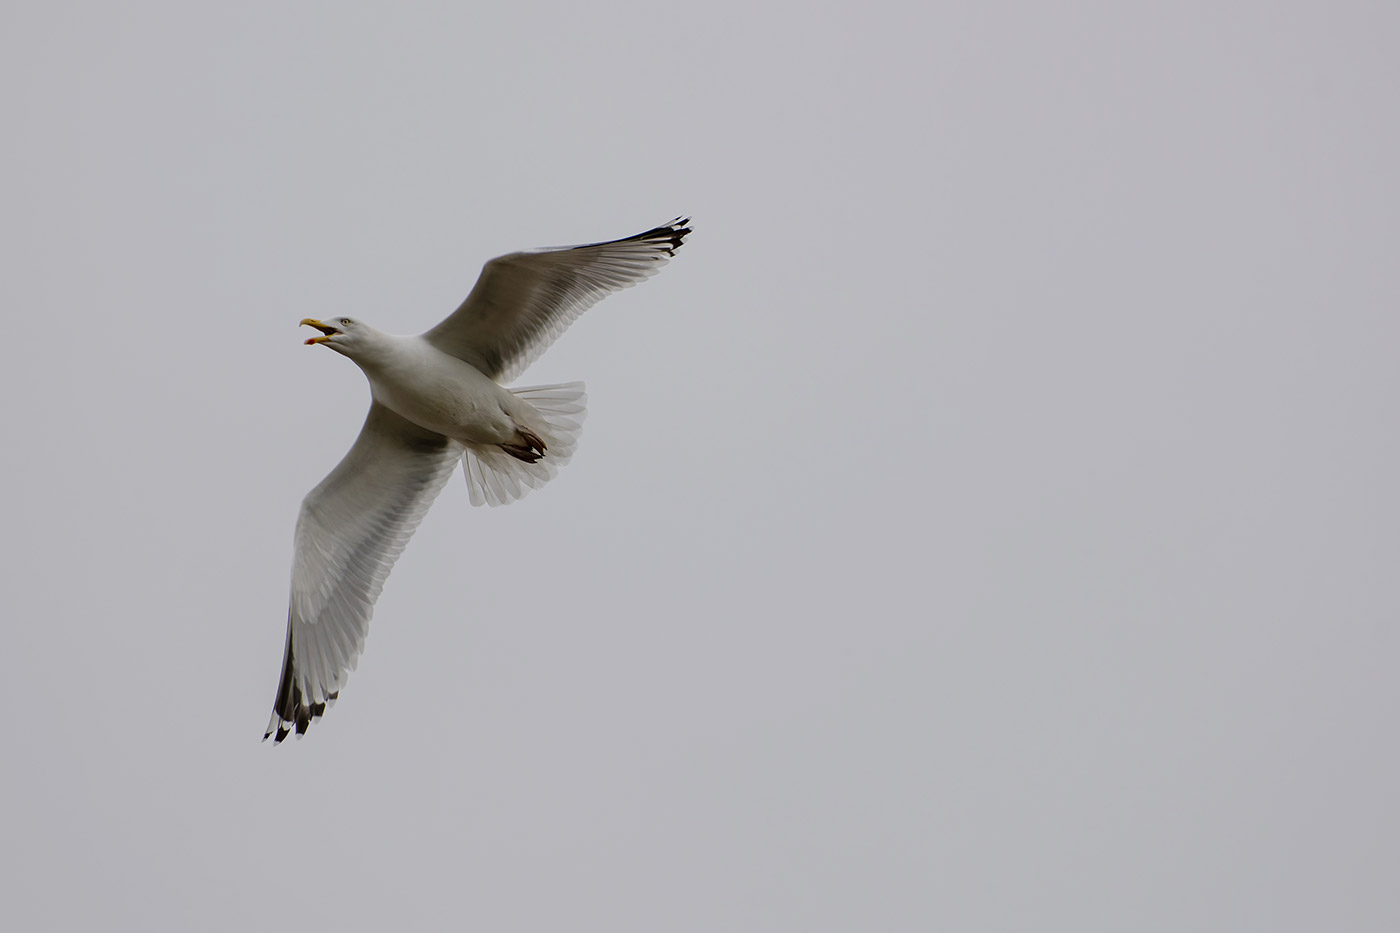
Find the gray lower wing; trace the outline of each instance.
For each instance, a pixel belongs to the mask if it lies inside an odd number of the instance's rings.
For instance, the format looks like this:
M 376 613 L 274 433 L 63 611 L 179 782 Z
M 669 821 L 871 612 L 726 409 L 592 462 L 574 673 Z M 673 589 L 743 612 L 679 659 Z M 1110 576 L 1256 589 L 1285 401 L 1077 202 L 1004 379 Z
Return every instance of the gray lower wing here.
M 287 635 L 282 673 L 267 734 L 279 743 L 292 729 L 300 734 L 332 704 L 362 652 L 374 606 L 390 571 L 460 459 L 462 448 L 442 435 L 425 431 L 375 402 L 352 448 L 330 474 L 304 498 L 297 525 Z

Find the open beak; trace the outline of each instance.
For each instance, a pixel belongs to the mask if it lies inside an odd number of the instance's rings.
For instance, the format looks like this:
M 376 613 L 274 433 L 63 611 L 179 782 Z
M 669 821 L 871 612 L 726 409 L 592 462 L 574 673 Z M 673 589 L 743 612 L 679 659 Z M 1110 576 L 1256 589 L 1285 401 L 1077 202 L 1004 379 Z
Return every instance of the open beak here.
M 307 345 L 311 345 L 328 342 L 331 336 L 343 332 L 332 326 L 324 323 L 317 319 L 305 318 L 300 323 L 301 326 L 311 326 L 323 332 L 322 335 L 313 337 L 303 342 Z

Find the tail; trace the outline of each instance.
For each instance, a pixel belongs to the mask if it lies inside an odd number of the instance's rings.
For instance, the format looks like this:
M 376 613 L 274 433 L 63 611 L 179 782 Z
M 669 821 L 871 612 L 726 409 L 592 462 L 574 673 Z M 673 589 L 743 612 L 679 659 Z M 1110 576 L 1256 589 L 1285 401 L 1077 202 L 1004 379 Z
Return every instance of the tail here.
M 541 443 L 539 454 L 532 459 L 498 447 L 469 447 L 462 461 L 472 505 L 503 505 L 521 498 L 531 490 L 541 487 L 556 475 L 559 468 L 570 460 L 576 448 L 586 410 L 586 393 L 582 381 L 565 384 L 509 389 L 511 393 L 531 406 L 539 416 L 539 422 L 526 436 Z

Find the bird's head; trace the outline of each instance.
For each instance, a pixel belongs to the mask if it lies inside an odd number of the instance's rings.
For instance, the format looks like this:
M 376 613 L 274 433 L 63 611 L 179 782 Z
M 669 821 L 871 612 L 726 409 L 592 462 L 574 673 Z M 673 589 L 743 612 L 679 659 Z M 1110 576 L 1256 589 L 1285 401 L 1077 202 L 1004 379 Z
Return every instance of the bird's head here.
M 321 331 L 321 335 L 312 337 L 303 342 L 307 345 L 323 344 L 336 351 L 352 357 L 372 339 L 373 329 L 354 318 L 346 317 L 336 317 L 324 321 L 307 317 L 299 323 L 303 326 L 311 326 Z

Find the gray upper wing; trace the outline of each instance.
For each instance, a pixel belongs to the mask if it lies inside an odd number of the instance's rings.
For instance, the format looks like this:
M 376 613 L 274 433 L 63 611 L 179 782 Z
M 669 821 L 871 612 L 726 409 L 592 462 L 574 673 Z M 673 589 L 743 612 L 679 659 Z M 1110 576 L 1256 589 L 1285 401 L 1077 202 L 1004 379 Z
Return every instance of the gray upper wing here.
M 577 317 L 607 294 L 634 285 L 655 273 L 668 261 L 690 231 L 686 217 L 625 239 L 579 246 L 527 251 L 504 255 L 487 262 L 472 292 L 455 312 L 422 336 L 435 347 L 467 362 L 502 384 L 510 383 L 552 343 Z

